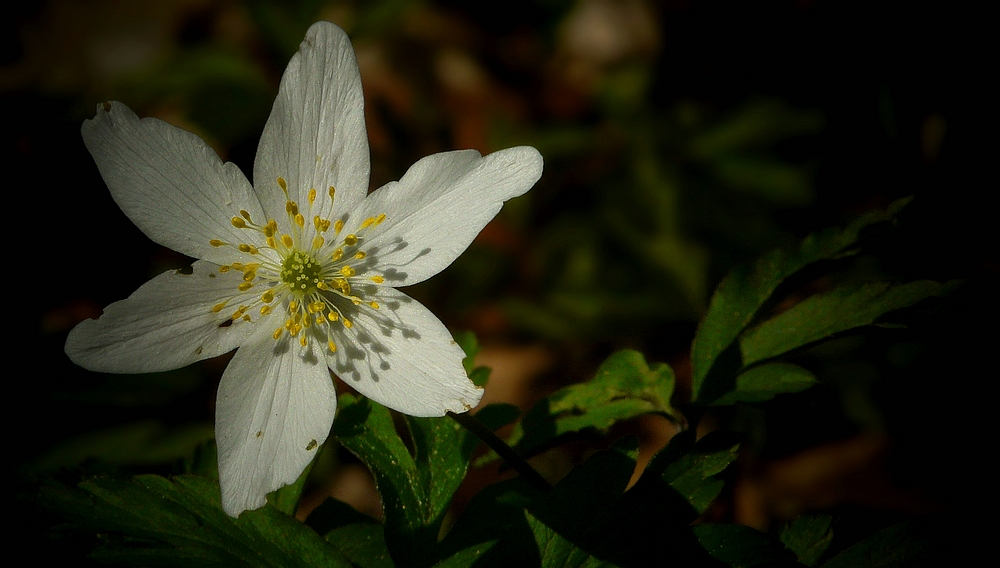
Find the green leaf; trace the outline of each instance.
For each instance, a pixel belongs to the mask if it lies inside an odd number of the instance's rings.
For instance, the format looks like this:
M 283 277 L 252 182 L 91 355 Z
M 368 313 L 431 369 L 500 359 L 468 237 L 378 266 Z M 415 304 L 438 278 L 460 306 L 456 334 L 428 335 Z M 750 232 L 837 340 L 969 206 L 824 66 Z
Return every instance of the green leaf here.
M 707 312 L 701 322 L 692 345 L 692 376 L 693 400 L 712 402 L 734 389 L 733 380 L 743 365 L 735 341 L 759 314 L 782 283 L 806 267 L 819 261 L 836 259 L 856 254 L 856 245 L 865 229 L 879 223 L 892 221 L 896 215 L 911 199 L 907 198 L 896 201 L 885 211 L 873 211 L 861 217 L 843 229 L 830 229 L 809 235 L 796 250 L 789 252 L 779 250 L 769 253 L 753 263 L 739 266 L 724 278 L 715 291 Z
M 449 418 L 406 418 L 415 450 L 412 455 L 395 430 L 392 417 L 387 409 L 364 398 L 344 395 L 339 398 L 340 414 L 334 425 L 334 433 L 343 446 L 360 458 L 372 472 L 382 499 L 385 516 L 385 540 L 396 564 L 412 566 L 429 565 L 433 560 L 439 532 L 452 497 L 464 477 L 470 456 L 479 441 Z
M 675 421 L 681 421 L 680 415 L 670 404 L 675 382 L 673 371 L 668 365 L 661 363 L 648 366 L 641 352 L 624 350 L 613 354 L 603 363 L 591 381 L 566 387 L 547 397 L 526 413 L 519 430 L 515 432 L 511 440 L 522 455 L 527 455 L 565 434 L 591 429 L 604 433 L 615 423 L 648 413 L 660 413 Z
M 38 502 L 44 507 L 57 511 L 71 521 L 75 528 L 95 534 L 103 542 L 91 555 L 98 560 L 135 565 L 172 567 L 180 565 L 199 567 L 263 566 L 287 567 L 310 566 L 346 567 L 350 565 L 339 551 L 302 523 L 270 506 L 242 513 L 236 520 L 225 514 L 221 507 L 219 488 L 216 481 L 194 476 L 179 476 L 171 480 L 156 475 L 143 475 L 128 479 L 98 477 L 83 481 L 73 488 L 49 482 L 42 487 Z
M 780 533 L 780 539 L 788 549 L 794 552 L 799 562 L 807 566 L 815 566 L 820 558 L 830 545 L 833 539 L 833 533 L 830 527 L 832 519 L 829 515 L 803 515 L 781 528 Z
M 712 557 L 734 568 L 747 568 L 764 565 L 769 568 L 792 567 L 799 566 L 793 554 L 779 542 L 752 528 L 736 524 L 702 524 L 692 528 L 699 542 Z
M 382 523 L 357 511 L 347 504 L 331 497 L 314 510 L 307 520 L 307 524 L 340 550 L 354 566 L 361 568 L 390 568 L 394 566 L 385 541 Z
M 465 331 L 454 334 L 455 341 L 462 347 L 466 355 L 463 361 L 463 365 L 470 379 L 476 386 L 485 387 L 488 381 L 491 370 L 487 367 L 479 366 L 475 366 L 475 357 L 480 350 L 480 348 L 477 337 L 470 331 Z
M 859 327 L 875 324 L 879 318 L 889 312 L 910 306 L 939 292 L 943 284 L 927 280 L 895 285 L 885 282 L 858 283 L 839 286 L 829 291 L 809 297 L 783 312 L 748 331 L 739 341 L 743 364 L 747 366 L 783 355 L 793 350 Z
M 737 375 L 735 389 L 712 403 L 714 405 L 731 405 L 738 402 L 755 403 L 765 402 L 780 394 L 797 392 L 807 389 L 817 382 L 816 377 L 810 372 L 794 364 L 781 362 L 774 362 L 751 368 Z
M 643 477 L 658 477 L 668 484 L 683 497 L 692 508 L 695 516 L 703 513 L 718 496 L 723 486 L 723 481 L 717 478 L 738 456 L 739 442 L 735 434 L 724 431 L 710 432 L 696 442 L 692 431 L 684 431 L 674 436 L 668 445 L 653 456 L 643 473 Z

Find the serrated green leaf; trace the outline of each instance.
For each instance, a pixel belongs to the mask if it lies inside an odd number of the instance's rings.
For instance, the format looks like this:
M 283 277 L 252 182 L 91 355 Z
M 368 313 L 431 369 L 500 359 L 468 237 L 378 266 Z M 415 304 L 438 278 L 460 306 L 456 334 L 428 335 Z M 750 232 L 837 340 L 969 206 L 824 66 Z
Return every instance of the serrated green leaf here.
M 733 568 L 748 568 L 765 565 L 770 568 L 791 567 L 801 566 L 795 561 L 795 556 L 778 541 L 761 532 L 746 526 L 735 524 L 704 524 L 693 527 L 694 533 L 705 550 L 714 558 Z
M 809 297 L 774 317 L 761 323 L 744 334 L 739 341 L 743 364 L 749 366 L 765 360 L 781 356 L 793 350 L 859 327 L 875 324 L 879 318 L 889 312 L 908 307 L 941 291 L 942 284 L 925 280 L 896 285 L 885 282 L 876 282 L 843 285 L 826 292 Z
M 136 565 L 173 567 L 179 565 L 201 567 L 262 566 L 288 567 L 305 566 L 345 567 L 350 565 L 339 551 L 302 523 L 270 506 L 242 513 L 236 520 L 222 511 L 218 482 L 195 476 L 179 476 L 171 480 L 156 475 L 144 475 L 128 479 L 101 477 L 85 480 L 73 489 L 50 482 L 42 488 L 39 499 L 42 506 L 56 511 L 69 519 L 76 528 L 101 535 L 102 543 L 91 555 L 99 560 Z
M 364 398 L 342 395 L 339 402 L 340 414 L 334 425 L 334 433 L 343 446 L 360 458 L 372 471 L 382 500 L 385 517 L 385 540 L 396 564 L 412 566 L 432 564 L 440 528 L 452 497 L 464 477 L 471 453 L 479 442 L 450 418 L 407 418 L 414 449 L 412 456 L 396 431 L 389 410 Z
M 807 566 L 814 566 L 833 541 L 833 533 L 831 529 L 832 518 L 828 515 L 803 515 L 783 526 L 779 534 L 780 539 L 785 546 L 795 554 L 799 562 Z
M 693 400 L 699 402 L 717 400 L 735 388 L 733 380 L 743 365 L 735 341 L 753 321 L 781 284 L 806 267 L 817 262 L 845 257 L 857 253 L 856 245 L 864 229 L 879 223 L 891 221 L 910 200 L 906 198 L 894 202 L 887 210 L 870 212 L 842 229 L 828 229 L 808 236 L 795 251 L 773 251 L 752 263 L 737 267 L 725 277 L 715 290 L 707 312 L 701 322 L 692 345 L 692 378 Z
M 659 413 L 680 422 L 680 415 L 670 404 L 675 382 L 673 371 L 668 365 L 661 363 L 649 366 L 640 352 L 624 350 L 613 354 L 603 363 L 591 381 L 566 387 L 547 397 L 526 413 L 520 427 L 513 435 L 511 441 L 522 455 L 526 455 L 565 434 L 590 429 L 605 433 L 614 423 L 648 413 Z
M 694 432 L 686 431 L 675 435 L 667 446 L 654 455 L 642 476 L 658 477 L 667 483 L 689 503 L 695 516 L 702 514 L 717 497 L 723 486 L 723 482 L 717 478 L 738 456 L 739 443 L 735 434 L 724 431 L 710 432 L 695 443 Z
M 803 368 L 790 363 L 780 362 L 775 362 L 753 367 L 737 375 L 735 389 L 710 404 L 720 406 L 734 404 L 738 402 L 755 403 L 766 402 L 779 394 L 799 392 L 813 386 L 817 381 L 815 375 Z

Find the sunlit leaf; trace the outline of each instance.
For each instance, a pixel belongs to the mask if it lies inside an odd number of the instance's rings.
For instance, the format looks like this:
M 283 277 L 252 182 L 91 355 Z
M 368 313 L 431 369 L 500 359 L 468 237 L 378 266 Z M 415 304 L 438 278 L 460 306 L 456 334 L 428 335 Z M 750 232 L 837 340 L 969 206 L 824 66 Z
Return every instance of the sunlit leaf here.
M 794 364 L 782 362 L 774 362 L 750 368 L 737 376 L 735 389 L 711 403 L 715 405 L 731 405 L 738 402 L 755 403 L 765 402 L 780 394 L 798 392 L 806 389 L 817 383 L 816 377 L 810 372 Z
M 723 486 L 723 481 L 717 477 L 738 457 L 739 442 L 735 434 L 724 431 L 711 432 L 695 442 L 694 432 L 686 431 L 675 435 L 667 446 L 654 455 L 642 476 L 657 476 L 668 484 L 683 497 L 692 508 L 695 515 L 702 514 L 718 496 Z
M 589 429 L 605 433 L 614 423 L 648 413 L 658 413 L 677 421 L 681 420 L 680 415 L 670 404 L 675 382 L 673 371 L 667 364 L 659 363 L 649 366 L 640 352 L 624 350 L 611 355 L 601 366 L 593 379 L 587 382 L 566 387 L 547 397 L 526 413 L 519 429 L 510 441 L 516 442 L 516 448 L 526 454 L 551 442 L 560 436 Z

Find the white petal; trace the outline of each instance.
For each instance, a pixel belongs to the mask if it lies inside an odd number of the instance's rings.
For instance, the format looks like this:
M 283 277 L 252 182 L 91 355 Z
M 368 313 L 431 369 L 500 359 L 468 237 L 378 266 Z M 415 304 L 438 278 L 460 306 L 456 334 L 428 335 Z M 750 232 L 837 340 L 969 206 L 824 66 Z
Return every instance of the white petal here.
M 246 210 L 257 220 L 263 220 L 263 212 L 246 178 L 235 164 L 222 162 L 214 151 L 195 135 L 154 118 L 139 119 L 127 106 L 117 102 L 98 104 L 96 118 L 84 122 L 82 129 L 83 138 L 116 202 L 131 220 L 153 241 L 186 255 L 223 264 L 228 250 L 209 246 L 209 240 L 217 239 L 233 243 L 247 242 L 247 234 L 231 225 L 231 218 Z
M 448 411 L 462 413 L 476 407 L 484 391 L 472 383 L 461 364 L 465 354 L 445 327 L 427 308 L 403 293 L 389 287 L 381 287 L 377 297 L 380 310 L 370 310 L 363 303 L 354 317 L 352 330 L 344 330 L 336 353 L 326 352 L 332 369 L 343 380 L 365 396 L 383 405 L 412 416 L 442 416 Z M 370 286 L 363 297 L 372 297 Z
M 329 22 L 317 22 L 310 27 L 298 53 L 292 57 L 281 80 L 279 92 L 262 135 L 255 162 L 254 185 L 268 215 L 280 221 L 284 217 L 286 199 L 276 182 L 279 176 L 286 180 L 290 197 L 297 202 L 307 220 L 312 218 L 307 211 L 309 189 L 317 189 L 317 199 L 312 212 L 326 218 L 338 217 L 354 208 L 367 194 L 370 170 L 369 150 L 364 120 L 364 101 L 360 76 L 353 49 L 345 32 Z M 332 209 L 328 191 L 329 186 L 336 187 L 336 207 Z
M 126 373 L 154 372 L 180 368 L 193 362 L 223 354 L 239 346 L 250 334 L 256 324 L 230 321 L 230 317 L 244 295 L 237 296 L 231 308 L 215 314 L 212 310 L 213 305 L 235 298 L 242 274 L 234 271 L 219 275 L 217 266 L 203 261 L 195 261 L 192 274 L 182 274 L 175 270 L 168 271 L 154 278 L 142 286 L 127 299 L 109 305 L 99 319 L 84 320 L 69 333 L 65 348 L 67 355 L 76 363 L 92 371 Z
M 442 153 L 426 157 L 414 164 L 398 182 L 389 183 L 371 194 L 353 216 L 355 223 L 384 212 L 386 219 L 382 224 L 374 228 L 364 243 L 364 249 L 392 286 L 405 286 L 420 282 L 438 273 L 452 263 L 469 245 L 488 222 L 496 216 L 505 201 L 527 192 L 542 175 L 542 159 L 538 151 L 530 147 L 515 147 L 483 156 L 473 150 Z M 347 227 L 350 231 L 353 226 L 349 221 Z
M 276 342 L 267 329 L 262 329 L 237 351 L 224 373 L 218 390 L 216 416 L 216 437 L 219 454 L 219 470 L 223 509 L 231 516 L 264 506 L 267 493 L 294 482 L 315 455 L 317 449 L 325 440 L 332 424 L 336 408 L 336 393 L 326 362 L 314 352 L 312 345 L 304 350 L 286 335 Z

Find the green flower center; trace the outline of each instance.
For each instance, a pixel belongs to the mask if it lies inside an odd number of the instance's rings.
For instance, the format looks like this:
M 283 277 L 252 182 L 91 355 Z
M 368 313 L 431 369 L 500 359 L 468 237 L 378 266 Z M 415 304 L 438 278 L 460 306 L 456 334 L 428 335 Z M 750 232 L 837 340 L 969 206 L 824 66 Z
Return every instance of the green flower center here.
M 311 294 L 317 291 L 317 286 L 322 280 L 322 274 L 323 266 L 310 255 L 299 251 L 294 251 L 283 261 L 280 276 L 281 280 L 289 285 L 291 290 L 306 295 Z

